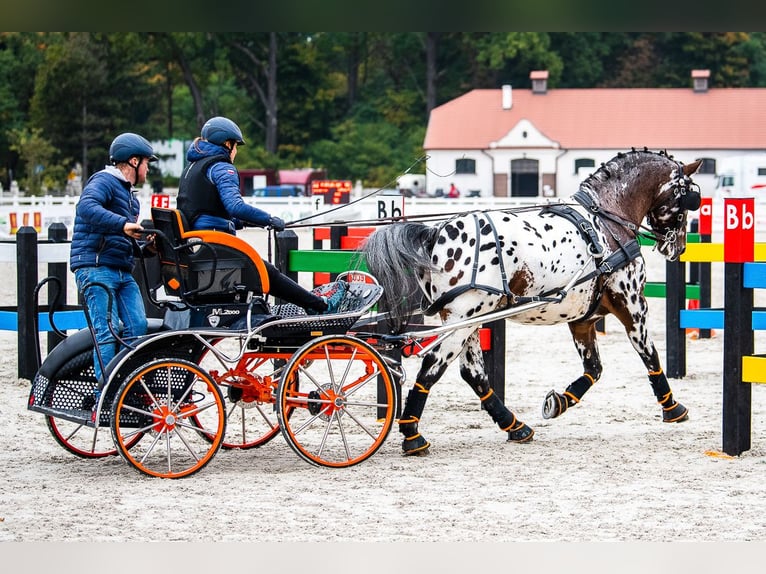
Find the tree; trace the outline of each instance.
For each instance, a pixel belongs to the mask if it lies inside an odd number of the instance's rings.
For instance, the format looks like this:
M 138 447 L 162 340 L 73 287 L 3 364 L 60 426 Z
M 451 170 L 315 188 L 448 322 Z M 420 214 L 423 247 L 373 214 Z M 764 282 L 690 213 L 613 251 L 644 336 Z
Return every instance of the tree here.
M 41 194 L 46 171 L 61 176 L 61 167 L 54 164 L 53 159 L 56 154 L 57 150 L 42 134 L 42 129 L 36 128 L 31 130 L 25 129 L 8 130 L 11 142 L 10 149 L 18 153 L 27 175 L 21 182 L 21 186 L 32 195 L 37 195 Z M 56 180 L 48 177 L 49 184 Z
M 42 51 L 38 46 L 43 40 L 40 34 L 2 32 L 0 36 L 0 182 L 6 190 L 10 185 L 11 181 L 20 175 L 16 173 L 18 157 L 10 148 L 9 131 L 14 130 L 22 130 L 28 123 L 28 106 L 34 90 L 35 73 L 42 58 Z
M 58 41 L 49 45 L 45 51 L 45 57 L 37 72 L 34 95 L 30 107 L 32 126 L 41 129 L 65 157 L 79 157 L 82 164 L 83 178 L 87 178 L 92 166 L 106 163 L 108 146 L 117 134 L 126 131 L 137 132 L 152 140 L 161 130 L 151 120 L 161 89 L 160 84 L 153 84 L 154 73 L 148 66 L 149 59 L 144 51 L 145 46 L 136 35 L 126 34 L 107 35 L 84 33 L 72 33 L 53 37 Z
M 254 123 L 262 128 L 265 135 L 265 148 L 268 153 L 276 153 L 278 132 L 277 71 L 277 61 L 278 47 L 277 32 L 257 34 L 226 34 L 221 37 L 232 49 L 231 57 L 234 69 L 247 93 L 259 102 L 263 110 L 263 118 L 253 117 Z

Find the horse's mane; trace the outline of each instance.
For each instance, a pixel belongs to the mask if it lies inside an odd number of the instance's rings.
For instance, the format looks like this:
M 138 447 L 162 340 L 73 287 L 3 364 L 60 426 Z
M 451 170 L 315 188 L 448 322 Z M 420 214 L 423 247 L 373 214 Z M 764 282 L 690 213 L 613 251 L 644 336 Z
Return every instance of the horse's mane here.
M 618 175 L 646 160 L 647 156 L 650 158 L 662 158 L 662 160 L 668 160 L 675 161 L 672 155 L 668 154 L 666 150 L 662 150 L 655 152 L 645 147 L 640 150 L 633 148 L 627 152 L 620 152 L 614 157 L 605 163 L 601 163 L 599 168 L 582 182 L 580 187 L 592 190 L 617 179 Z

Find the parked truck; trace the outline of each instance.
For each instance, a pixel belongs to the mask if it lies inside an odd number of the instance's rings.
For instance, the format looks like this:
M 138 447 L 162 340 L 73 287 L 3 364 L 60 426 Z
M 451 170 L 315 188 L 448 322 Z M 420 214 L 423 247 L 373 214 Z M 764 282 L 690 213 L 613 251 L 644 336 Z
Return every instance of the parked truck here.
M 733 156 L 720 159 L 717 163 L 717 172 L 716 195 L 721 198 L 734 197 L 753 197 L 766 201 L 766 153 L 758 154 Z

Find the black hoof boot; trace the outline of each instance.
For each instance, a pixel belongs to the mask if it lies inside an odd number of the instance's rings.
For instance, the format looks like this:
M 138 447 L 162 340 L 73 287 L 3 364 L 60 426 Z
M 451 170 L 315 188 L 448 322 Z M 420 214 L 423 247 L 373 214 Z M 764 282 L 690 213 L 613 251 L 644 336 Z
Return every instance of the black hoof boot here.
M 550 419 L 558 417 L 566 411 L 569 405 L 568 402 L 568 398 L 564 395 L 560 394 L 553 390 L 552 390 L 546 395 L 542 410 L 542 415 L 544 419 Z
M 403 456 L 420 456 L 427 455 L 430 443 L 419 434 L 409 438 L 405 438 L 402 443 Z
M 517 426 L 508 431 L 508 437 L 507 442 L 523 443 L 532 440 L 534 433 L 534 429 L 519 421 Z
M 689 419 L 688 409 L 676 401 L 671 407 L 663 408 L 663 422 L 669 423 L 676 422 L 683 422 Z

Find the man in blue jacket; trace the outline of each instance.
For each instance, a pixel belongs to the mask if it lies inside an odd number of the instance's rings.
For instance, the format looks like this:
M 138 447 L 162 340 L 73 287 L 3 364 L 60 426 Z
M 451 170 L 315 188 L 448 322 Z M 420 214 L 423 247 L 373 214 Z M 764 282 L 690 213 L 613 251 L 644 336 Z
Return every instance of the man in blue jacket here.
M 95 372 L 98 384 L 94 397 L 86 397 L 82 407 L 91 408 L 97 400 L 99 390 L 105 382 L 102 370 L 117 353 L 117 344 L 110 331 L 107 311 L 111 302 L 113 328 L 125 341 L 144 335 L 147 330 L 147 317 L 140 290 L 132 274 L 135 253 L 138 248 L 136 240 L 142 237 L 143 228 L 138 222 L 140 206 L 133 187 L 145 183 L 149 163 L 158 160 L 151 145 L 146 139 L 136 133 L 122 133 L 113 140 L 109 152 L 111 165 L 92 175 L 85 186 L 77 205 L 70 255 L 70 268 L 74 273 L 78 290 L 82 293 L 94 327 L 97 345 L 94 349 Z M 107 290 L 98 286 L 93 283 L 103 284 Z
M 239 174 L 233 164 L 238 147 L 245 144 L 240 128 L 230 119 L 218 116 L 208 120 L 201 129 L 201 137 L 194 139 L 187 152 L 187 159 L 190 163 L 181 176 L 176 206 L 183 213 L 190 228 L 194 230 L 215 230 L 235 234 L 235 230 L 247 226 L 270 227 L 276 231 L 284 231 L 285 225 L 283 220 L 243 201 L 239 186 Z M 346 293 L 346 284 L 342 281 L 334 282 L 310 292 L 281 272 L 268 261 L 264 261 L 268 273 L 271 293 L 289 302 L 304 308 L 309 314 L 336 313 Z

